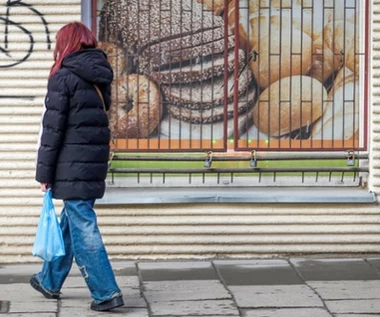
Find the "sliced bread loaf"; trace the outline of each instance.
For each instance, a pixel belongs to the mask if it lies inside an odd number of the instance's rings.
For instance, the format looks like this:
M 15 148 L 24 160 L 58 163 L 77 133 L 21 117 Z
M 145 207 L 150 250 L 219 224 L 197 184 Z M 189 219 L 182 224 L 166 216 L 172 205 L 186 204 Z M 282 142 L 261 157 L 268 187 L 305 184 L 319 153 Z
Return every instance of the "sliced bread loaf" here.
M 224 81 L 224 77 L 222 76 L 212 78 L 206 81 L 196 82 L 178 85 L 160 85 L 163 91 L 167 100 L 174 105 L 180 105 L 183 107 L 196 110 L 205 110 L 223 104 L 225 99 L 229 101 L 233 98 L 235 89 L 234 91 L 235 78 L 234 73 L 231 73 L 228 78 L 227 87 L 227 94 L 225 97 Z M 252 79 L 252 74 L 248 66 L 244 68 L 244 63 L 240 68 L 240 72 L 238 83 L 239 94 L 245 92 Z
M 235 112 L 234 107 L 234 100 L 231 100 L 227 106 L 227 110 L 224 109 L 224 105 L 216 105 L 216 106 L 206 110 L 193 110 L 183 107 L 179 105 L 169 104 L 171 103 L 166 104 L 168 110 L 171 115 L 176 118 L 187 122 L 196 123 L 207 123 L 214 122 L 222 120 L 226 117 L 229 118 L 233 117 Z M 257 94 L 256 88 L 252 85 L 246 92 L 239 97 L 237 112 L 239 114 L 245 112 L 253 107 Z

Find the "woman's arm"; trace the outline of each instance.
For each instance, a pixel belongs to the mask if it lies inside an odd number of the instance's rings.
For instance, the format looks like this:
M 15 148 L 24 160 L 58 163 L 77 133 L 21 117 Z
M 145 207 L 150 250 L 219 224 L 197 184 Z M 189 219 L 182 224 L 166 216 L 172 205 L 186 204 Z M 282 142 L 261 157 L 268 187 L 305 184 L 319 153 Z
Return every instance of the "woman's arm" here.
M 66 82 L 66 78 L 58 73 L 49 79 L 48 88 L 48 92 L 45 99 L 46 110 L 42 119 L 42 125 L 41 142 L 38 151 L 36 174 L 36 180 L 45 185 L 54 183 L 56 165 L 59 153 L 62 145 L 66 130 L 69 110 L 69 94 Z

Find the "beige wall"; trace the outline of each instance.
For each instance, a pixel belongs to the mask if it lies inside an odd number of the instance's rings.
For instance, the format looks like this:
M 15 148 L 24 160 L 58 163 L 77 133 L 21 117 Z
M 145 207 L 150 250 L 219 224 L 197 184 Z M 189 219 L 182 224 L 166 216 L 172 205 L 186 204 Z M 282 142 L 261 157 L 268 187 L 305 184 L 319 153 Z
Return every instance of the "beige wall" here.
M 99 223 L 109 253 L 112 258 L 196 258 L 223 256 L 266 256 L 293 253 L 340 253 L 380 252 L 380 214 L 378 205 L 253 205 L 228 205 L 214 204 L 210 205 L 157 205 L 129 206 L 114 208 L 98 207 Z M 30 255 L 41 205 L 42 195 L 34 178 L 34 165 L 36 145 L 43 100 L 46 90 L 46 80 L 52 61 L 52 49 L 47 49 L 46 34 L 40 19 L 29 11 L 15 8 L 11 18 L 15 21 L 22 21 L 24 27 L 31 31 L 35 41 L 33 52 L 27 61 L 14 67 L 0 68 L 0 96 L 12 96 L 12 98 L 0 97 L 0 262 L 17 262 L 38 261 Z M 371 11 L 373 37 L 370 73 L 371 77 L 370 130 L 370 166 L 369 189 L 380 194 L 380 1 L 373 1 Z M 54 41 L 55 33 L 63 24 L 80 19 L 80 1 L 61 0 L 57 1 L 35 0 L 32 5 L 43 14 L 48 24 L 51 39 Z M 20 46 L 14 53 L 22 56 L 25 45 L 25 35 L 20 34 Z M 5 16 L 5 7 L 0 7 L 0 16 Z M 6 63 L 6 58 L 1 54 L 0 61 Z M 57 212 L 62 204 L 57 202 Z

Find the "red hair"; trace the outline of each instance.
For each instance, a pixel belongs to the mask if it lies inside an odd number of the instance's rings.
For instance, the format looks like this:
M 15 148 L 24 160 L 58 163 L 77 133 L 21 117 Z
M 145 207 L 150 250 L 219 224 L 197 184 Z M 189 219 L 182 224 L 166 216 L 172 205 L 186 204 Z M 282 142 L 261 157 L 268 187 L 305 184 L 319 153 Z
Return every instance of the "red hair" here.
M 97 40 L 91 31 L 83 24 L 79 22 L 74 22 L 66 25 L 61 28 L 58 32 L 56 36 L 56 44 L 54 52 L 54 64 L 52 65 L 49 77 L 55 74 L 61 67 L 62 62 L 65 57 L 69 54 L 78 51 L 82 49 L 91 48 L 96 48 L 97 44 Z

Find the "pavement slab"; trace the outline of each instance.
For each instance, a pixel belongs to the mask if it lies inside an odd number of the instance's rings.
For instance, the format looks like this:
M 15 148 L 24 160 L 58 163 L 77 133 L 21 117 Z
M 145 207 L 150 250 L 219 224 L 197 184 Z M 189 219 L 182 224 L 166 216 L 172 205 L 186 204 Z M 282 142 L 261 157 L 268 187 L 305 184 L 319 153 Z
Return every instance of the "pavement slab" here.
M 169 316 L 188 316 L 195 315 L 200 316 L 205 315 L 209 316 L 210 315 L 235 316 L 239 314 L 238 309 L 231 300 L 205 300 L 201 301 L 172 301 L 165 302 L 163 301 L 150 303 L 150 306 L 153 316 L 160 316 L 164 315 Z
M 120 261 L 122 262 L 115 261 L 117 262 L 112 262 L 112 267 L 114 272 L 116 276 L 137 276 L 138 274 L 137 270 L 136 263 L 132 261 Z
M 221 282 L 217 281 L 206 281 L 202 280 L 200 281 L 182 281 L 179 283 L 176 281 L 148 282 L 144 282 L 144 294 L 148 302 L 170 301 L 193 300 L 191 301 L 202 300 L 230 299 L 232 298 Z
M 351 259 L 292 259 L 290 260 L 305 281 L 315 281 L 322 280 L 326 281 L 345 280 L 380 280 L 380 276 L 377 271 L 362 259 Z
M 143 283 L 144 291 L 173 291 L 173 293 L 191 289 L 195 292 L 200 291 L 206 289 L 212 290 L 217 289 L 224 289 L 223 284 L 218 280 L 188 280 L 172 281 L 157 281 L 145 282 Z
M 301 317 L 365 317 L 380 316 L 380 256 L 369 258 L 300 258 L 284 259 L 260 259 L 195 261 L 120 261 L 112 263 L 118 283 L 124 295 L 125 306 L 113 310 L 112 314 L 131 317 Z M 42 268 L 40 264 L 6 265 L 0 266 L 0 316 L 19 317 L 92 317 L 105 316 L 105 313 L 90 311 L 91 295 L 75 263 L 63 288 L 61 300 L 48 300 L 30 286 L 29 281 L 31 274 L 38 272 Z
M 372 317 L 377 316 L 379 315 L 369 314 L 334 314 L 334 317 Z
M 12 301 L 10 305 L 9 313 L 41 313 L 45 312 L 50 313 L 56 313 L 58 310 L 58 302 L 56 301 Z
M 323 303 L 319 297 L 306 285 L 258 285 L 254 286 L 230 286 L 229 288 L 233 295 L 239 307 L 246 308 L 253 308 L 268 307 L 272 308 L 293 307 L 322 307 Z
M 380 316 L 380 299 L 369 299 L 367 300 L 349 300 L 329 301 L 325 301 L 326 305 L 331 312 L 339 314 L 345 313 L 346 314 L 377 314 L 374 316 Z
M 119 287 L 125 287 L 123 286 L 130 287 L 139 288 L 140 286 L 140 282 L 138 276 L 116 276 L 116 280 Z M 63 288 L 67 289 L 68 288 L 87 288 L 86 282 L 85 281 L 82 276 L 69 276 L 66 280 L 64 284 Z
M 377 269 L 377 270 L 380 275 L 380 258 L 367 258 L 366 261 L 376 269 Z
M 15 284 L 9 284 L 1 285 L 0 288 L 0 300 L 17 301 L 25 301 L 23 300 L 32 301 L 39 301 L 43 300 L 56 302 L 56 300 L 51 300 L 45 299 L 42 294 L 41 294 L 35 290 L 28 284 L 22 284 L 19 283 Z
M 78 308 L 62 309 L 60 313 L 59 312 L 59 317 L 102 317 L 110 315 L 115 315 L 133 317 L 149 317 L 148 310 L 146 309 L 133 309 L 124 307 L 113 309 L 111 313 L 100 312 L 92 311 L 89 307 L 87 308 Z
M 179 280 L 207 280 L 218 279 L 217 274 L 211 262 L 193 262 L 144 262 L 138 263 L 139 270 L 140 270 L 143 281 L 156 281 Z
M 228 285 L 280 285 L 303 284 L 304 282 L 298 274 L 286 260 L 244 260 L 242 261 L 213 261 L 224 281 Z
M 13 313 L 7 314 L 1 314 L 1 316 L 18 317 L 55 317 L 58 315 L 55 313 L 44 313 L 39 312 L 35 313 L 25 313 L 17 314 Z
M 248 310 L 243 312 L 243 317 L 333 317 L 330 313 L 323 309 L 315 308 L 317 309 L 266 309 Z
M 380 299 L 380 280 L 376 280 L 372 281 L 311 281 L 307 284 L 312 287 L 321 297 L 322 299 L 327 300 L 354 299 Z

